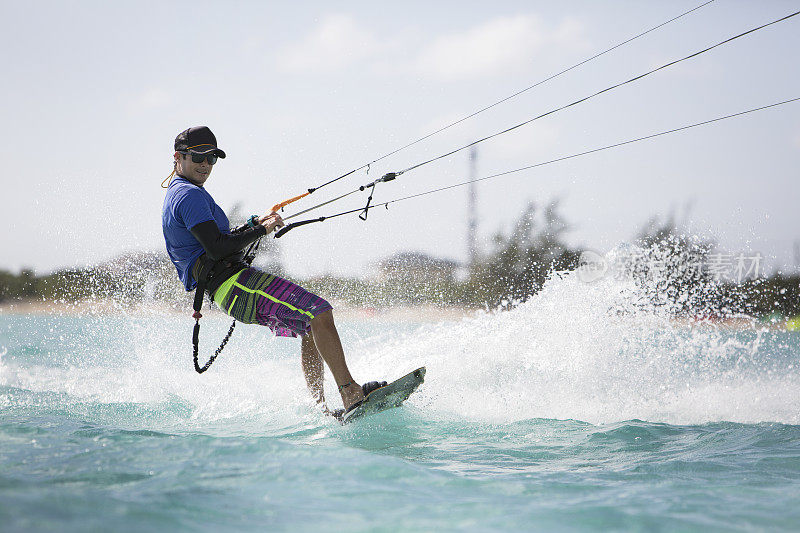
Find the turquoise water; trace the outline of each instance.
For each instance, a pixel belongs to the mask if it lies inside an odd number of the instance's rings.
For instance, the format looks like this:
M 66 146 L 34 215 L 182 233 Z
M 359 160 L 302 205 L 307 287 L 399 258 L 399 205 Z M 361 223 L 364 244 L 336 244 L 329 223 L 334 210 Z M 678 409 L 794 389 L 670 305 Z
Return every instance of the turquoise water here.
M 689 329 L 651 312 L 611 313 L 625 303 L 625 293 L 567 280 L 549 284 L 539 296 L 512 311 L 441 323 L 388 322 L 380 319 L 340 321 L 344 344 L 357 380 L 394 379 L 419 366 L 428 366 L 427 381 L 405 406 L 344 427 L 317 411 L 308 397 L 299 364 L 298 341 L 271 338 L 258 326 L 240 326 L 219 361 L 202 377 L 191 367 L 190 317 L 142 312 L 110 316 L 0 315 L 0 529 L 4 531 L 153 531 L 170 530 L 283 531 L 512 531 L 634 530 L 653 531 L 792 531 L 800 528 L 800 334 L 759 330 Z M 205 317 L 201 340 L 207 351 L 227 331 L 228 321 L 215 315 Z

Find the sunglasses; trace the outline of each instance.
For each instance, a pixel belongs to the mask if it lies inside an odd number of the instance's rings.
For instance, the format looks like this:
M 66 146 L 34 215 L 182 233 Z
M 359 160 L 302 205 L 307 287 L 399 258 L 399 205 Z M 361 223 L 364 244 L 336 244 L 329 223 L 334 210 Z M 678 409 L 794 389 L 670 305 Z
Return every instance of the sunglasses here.
M 193 152 L 188 152 L 184 151 L 179 153 L 181 153 L 185 155 L 190 154 L 193 162 L 198 164 L 203 162 L 206 159 L 209 165 L 213 165 L 218 161 L 218 156 L 212 153 L 205 154 L 201 154 Z

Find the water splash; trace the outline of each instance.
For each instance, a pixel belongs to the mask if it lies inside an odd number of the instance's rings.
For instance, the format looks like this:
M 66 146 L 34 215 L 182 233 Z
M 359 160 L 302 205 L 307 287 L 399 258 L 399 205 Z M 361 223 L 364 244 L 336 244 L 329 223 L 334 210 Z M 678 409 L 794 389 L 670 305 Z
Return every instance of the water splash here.
M 538 294 L 510 311 L 478 314 L 461 322 L 435 325 L 417 334 L 374 348 L 362 367 L 378 367 L 389 374 L 402 360 L 406 368 L 428 365 L 427 383 L 411 402 L 419 407 L 469 419 L 508 422 L 534 418 L 575 419 L 595 423 L 637 419 L 685 424 L 718 421 L 799 423 L 800 419 L 800 376 L 797 371 L 800 355 L 790 333 L 764 331 L 752 322 L 742 330 L 718 326 L 693 327 L 674 318 L 675 306 L 666 306 L 652 286 L 665 283 L 662 277 L 643 284 L 641 279 L 604 277 L 592 283 L 584 283 L 574 272 L 549 280 Z M 611 263 L 621 255 L 619 248 L 606 255 Z
M 351 369 L 358 380 L 394 379 L 419 366 L 428 366 L 426 382 L 408 403 L 424 417 L 462 421 L 515 422 L 536 418 L 571 419 L 594 423 L 640 419 L 655 422 L 694 424 L 718 421 L 800 423 L 800 381 L 797 333 L 765 331 L 753 324 L 741 331 L 712 325 L 696 328 L 674 318 L 676 309 L 659 301 L 652 285 L 635 278 L 602 277 L 588 284 L 573 272 L 551 278 L 537 295 L 508 311 L 478 313 L 460 321 L 413 325 L 363 321 L 341 324 Z M 152 311 L 112 317 L 53 317 L 41 325 L 29 317 L 18 327 L 9 327 L 17 334 L 0 360 L 0 387 L 38 393 L 37 405 L 62 408 L 79 415 L 88 413 L 122 426 L 260 434 L 291 432 L 331 423 L 312 404 L 300 370 L 298 343 L 272 337 L 261 327 L 240 328 L 211 372 L 199 376 L 192 370 L 189 340 L 191 325 L 186 318 Z M 208 347 L 227 330 L 227 319 L 212 313 L 205 320 L 201 345 Z M 134 406 L 125 420 L 120 421 L 119 405 Z M 336 407 L 338 399 L 327 375 L 329 400 Z M 619 248 L 605 257 L 613 263 L 625 249 Z

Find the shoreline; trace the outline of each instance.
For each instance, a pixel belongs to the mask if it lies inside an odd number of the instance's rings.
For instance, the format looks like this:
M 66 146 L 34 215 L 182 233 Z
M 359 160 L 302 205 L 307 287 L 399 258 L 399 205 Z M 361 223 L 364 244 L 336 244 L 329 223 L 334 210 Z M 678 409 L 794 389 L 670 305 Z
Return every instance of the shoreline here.
M 0 315 L 33 315 L 78 317 L 83 316 L 108 316 L 124 314 L 167 314 L 179 316 L 188 316 L 193 313 L 188 301 L 185 308 L 160 302 L 138 302 L 129 306 L 113 300 L 86 300 L 75 302 L 50 302 L 34 300 L 23 300 L 13 302 L 0 302 Z M 369 320 L 379 322 L 431 322 L 456 321 L 486 312 L 482 309 L 463 307 L 449 307 L 430 305 L 383 307 L 354 307 L 333 301 L 337 319 L 352 320 Z M 689 328 L 723 328 L 741 331 L 751 330 L 800 331 L 797 326 L 798 318 L 775 321 L 761 321 L 757 319 L 741 317 L 721 320 L 709 319 L 675 318 L 671 319 L 672 324 Z M 228 317 L 218 308 L 209 309 L 205 304 L 203 314 L 210 317 Z

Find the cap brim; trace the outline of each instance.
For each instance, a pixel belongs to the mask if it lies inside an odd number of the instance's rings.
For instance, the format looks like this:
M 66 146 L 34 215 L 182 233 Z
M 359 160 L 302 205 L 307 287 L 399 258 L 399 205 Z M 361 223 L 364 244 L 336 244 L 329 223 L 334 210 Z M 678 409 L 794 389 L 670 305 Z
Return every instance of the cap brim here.
M 204 154 L 213 153 L 220 158 L 225 158 L 226 156 L 225 152 L 218 148 L 211 145 L 202 145 L 190 148 L 188 151 L 200 154 Z

